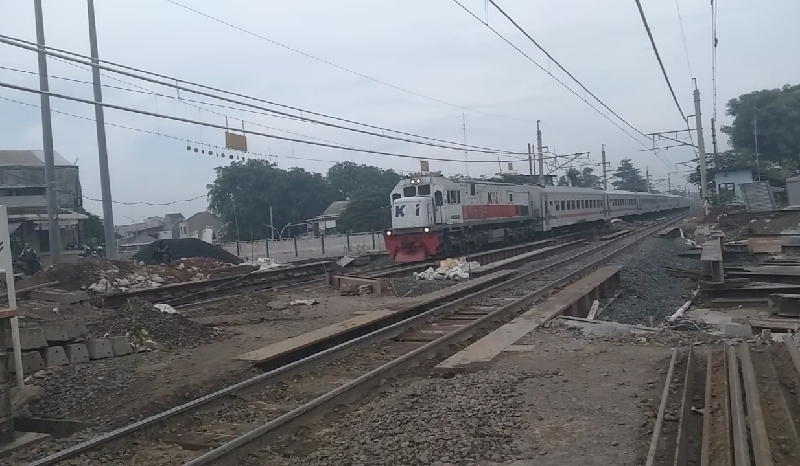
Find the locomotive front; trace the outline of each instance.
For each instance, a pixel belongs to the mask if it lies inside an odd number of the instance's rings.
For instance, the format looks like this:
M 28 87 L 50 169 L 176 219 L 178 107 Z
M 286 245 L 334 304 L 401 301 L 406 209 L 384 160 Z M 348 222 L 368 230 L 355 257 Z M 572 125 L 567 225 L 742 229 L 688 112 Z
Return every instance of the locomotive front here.
M 442 188 L 437 185 L 434 178 L 427 176 L 415 176 L 400 181 L 391 194 L 392 228 L 384 232 L 384 239 L 386 247 L 391 257 L 397 262 L 414 262 L 423 261 L 436 254 L 440 240 L 440 233 L 437 227 L 437 205 L 441 206 Z

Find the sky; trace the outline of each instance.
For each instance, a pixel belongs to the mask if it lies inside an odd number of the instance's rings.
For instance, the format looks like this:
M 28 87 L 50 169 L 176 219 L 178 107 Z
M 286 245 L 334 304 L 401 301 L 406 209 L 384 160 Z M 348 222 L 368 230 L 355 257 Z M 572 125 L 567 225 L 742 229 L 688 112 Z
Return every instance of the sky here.
M 634 0 L 495 0 L 503 9 L 582 84 L 636 130 L 614 117 L 484 0 L 459 0 L 481 20 L 468 15 L 454 0 L 270 0 L 176 0 L 229 25 L 188 10 L 168 0 L 95 0 L 100 59 L 304 110 L 296 111 L 248 100 L 251 104 L 309 118 L 308 111 L 458 143 L 466 139 L 468 144 L 513 152 L 526 152 L 528 143 L 536 143 L 536 121 L 540 119 L 544 146 L 556 154 L 590 153 L 575 162 L 598 163 L 603 144 L 612 168 L 625 157 L 651 176 L 661 190 L 668 175 L 674 185 L 686 185 L 683 163 L 696 157 L 689 146 L 651 152 L 652 142 L 641 135 L 687 128 L 662 76 Z M 201 153 L 224 145 L 224 130 L 110 109 L 105 110 L 115 224 L 126 224 L 153 215 L 180 212 L 187 216 L 207 208 L 206 186 L 215 179 L 215 168 L 231 162 Z M 285 118 L 257 109 L 186 92 L 125 76 L 103 72 L 105 102 L 176 117 L 309 141 L 324 141 L 371 150 L 451 160 L 430 162 L 431 168 L 448 174 L 491 175 L 513 162 L 515 171 L 528 171 L 520 155 L 484 154 L 408 143 Z M 800 61 L 786 59 L 785 46 L 800 43 L 800 30 L 793 24 L 800 15 L 800 2 L 789 0 L 718 0 L 717 109 L 719 125 L 729 124 L 724 102 L 748 91 L 798 83 Z M 711 54 L 711 9 L 707 0 L 641 1 L 683 114 L 694 115 L 692 77 L 700 90 L 707 152 L 711 152 L 710 120 L 713 114 Z M 54 149 L 80 166 L 86 209 L 101 215 L 99 167 L 93 105 L 52 98 L 51 102 L 53 113 Z M 417 160 L 322 147 L 249 135 L 249 151 L 267 155 L 282 168 L 299 167 L 324 174 L 335 162 L 352 161 L 410 173 L 419 167 Z M 0 87 L 0 149 L 42 149 L 39 95 Z M 43 0 L 46 45 L 89 55 L 86 0 Z M 0 82 L 38 89 L 37 53 L 0 43 Z M 50 91 L 93 100 L 90 70 L 49 58 Z M 36 40 L 33 1 L 3 2 L 0 34 L 31 41 Z M 487 28 L 482 21 L 500 32 L 553 76 L 543 71 Z M 725 135 L 719 136 L 720 150 L 727 148 Z M 556 78 L 574 90 L 574 94 L 557 82 Z

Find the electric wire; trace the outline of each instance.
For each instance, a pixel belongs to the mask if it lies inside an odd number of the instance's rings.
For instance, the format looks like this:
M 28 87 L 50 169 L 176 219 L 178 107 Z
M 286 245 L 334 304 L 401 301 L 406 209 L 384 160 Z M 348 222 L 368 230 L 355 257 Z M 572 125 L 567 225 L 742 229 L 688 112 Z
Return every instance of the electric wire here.
M 683 120 L 687 121 L 685 114 L 681 107 L 672 85 L 669 79 L 666 69 L 659 52 L 651 30 L 646 18 L 645 13 L 641 4 L 641 0 L 635 0 L 644 26 L 648 35 L 653 50 L 662 72 L 664 78 L 675 103 L 680 113 Z
M 433 138 L 412 134 L 307 110 L 258 98 L 216 88 L 112 62 L 101 60 L 101 64 L 95 65 L 91 62 L 91 58 L 80 54 L 44 45 L 42 52 L 48 55 L 90 66 L 96 66 L 101 69 L 182 91 L 190 92 L 207 97 L 249 107 L 256 108 L 263 111 L 309 123 L 317 124 L 367 135 L 423 145 L 462 151 L 465 147 L 469 147 L 471 151 L 492 154 L 509 154 L 527 156 L 527 152 L 520 152 L 500 150 L 476 146 L 471 146 L 456 142 L 445 141 L 457 147 L 424 142 Z M 398 134 L 408 135 L 424 140 L 417 141 L 359 129 L 305 117 L 303 113 L 383 131 L 387 131 Z M 185 85 L 192 86 L 212 91 L 267 104 L 299 112 L 299 116 L 222 96 L 217 95 L 204 91 L 187 87 Z M 31 51 L 40 52 L 36 43 L 0 34 L 0 43 L 4 43 Z M 170 81 L 165 81 L 135 74 L 141 73 Z
M 51 97 L 93 105 L 97 105 L 116 110 L 191 124 L 200 126 L 226 130 L 227 126 L 152 112 L 145 110 L 80 98 L 57 93 L 49 92 L 8 83 L 0 82 L 0 87 L 31 93 L 47 95 Z M 389 152 L 365 149 L 357 149 L 325 143 L 309 141 L 264 133 L 247 129 L 239 129 L 240 132 L 268 138 L 304 144 L 365 153 L 417 160 L 426 160 L 463 163 L 462 159 L 447 159 Z M 474 163 L 497 163 L 499 160 L 469 160 Z
M 140 201 L 132 202 L 112 201 L 112 203 L 122 205 L 131 206 L 136 205 L 159 206 L 168 206 L 173 205 L 179 203 L 187 202 L 191 202 L 208 196 L 208 194 L 204 194 L 188 199 L 176 200 L 168 202 L 160 203 L 155 203 Z M 96 199 L 85 195 L 81 195 L 84 199 L 97 202 L 102 202 L 102 199 Z
M 680 0 L 675 0 L 676 4 L 677 11 L 681 32 L 686 57 L 687 61 L 688 69 L 690 76 L 690 81 L 694 76 L 691 64 L 684 28 L 680 6 Z M 712 5 L 714 1 L 712 0 Z
M 277 46 L 346 72 L 382 85 L 408 94 L 459 109 L 494 117 L 504 118 L 528 122 L 533 121 L 522 118 L 491 113 L 460 105 L 449 102 L 400 87 L 342 66 L 286 45 L 269 38 L 213 16 L 190 7 L 173 0 L 165 0 L 170 3 L 201 16 Z
M 663 158 L 657 150 L 650 148 L 640 140 L 622 127 L 561 80 L 550 72 L 498 31 L 487 23 L 482 20 L 458 0 L 452 0 L 471 16 L 477 20 L 505 42 L 517 51 L 561 85 L 622 131 L 632 139 L 653 153 L 669 168 L 669 164 Z M 641 135 L 647 137 L 644 133 L 623 119 L 592 93 L 570 73 L 565 69 L 525 31 L 498 6 L 492 0 L 488 0 L 536 45 L 569 76 L 579 84 L 585 91 L 599 102 L 615 116 L 621 121 Z

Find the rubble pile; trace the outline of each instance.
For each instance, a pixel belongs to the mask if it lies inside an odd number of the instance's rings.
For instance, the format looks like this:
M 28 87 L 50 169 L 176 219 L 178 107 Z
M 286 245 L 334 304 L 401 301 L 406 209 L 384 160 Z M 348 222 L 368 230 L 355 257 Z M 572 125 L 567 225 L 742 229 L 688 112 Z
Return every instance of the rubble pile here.
M 194 238 L 182 238 L 184 239 L 162 240 L 169 248 L 169 252 L 174 260 L 189 258 L 205 258 L 212 259 L 226 263 L 237 264 L 241 263 L 241 259 L 219 247 Z M 132 259 L 136 261 L 142 261 L 148 264 L 155 263 L 154 255 L 157 245 L 156 241 L 146 246 L 134 255 Z
M 419 280 L 461 280 L 469 278 L 471 270 L 480 267 L 480 263 L 475 261 L 469 262 L 463 258 L 458 259 L 446 259 L 440 262 L 440 266 L 434 270 L 432 266 L 422 272 L 414 272 L 414 279 Z
M 96 293 L 125 292 L 133 290 L 158 287 L 167 284 L 203 280 L 208 278 L 207 271 L 225 266 L 226 264 L 208 259 L 185 259 L 166 265 L 149 265 L 139 262 L 126 274 L 120 274 L 119 271 L 107 270 L 105 274 L 98 274 L 96 281 L 87 287 L 88 290 Z
M 148 301 L 140 298 L 130 298 L 123 307 L 90 326 L 90 332 L 97 336 L 127 336 L 136 348 L 163 349 L 193 347 L 220 339 L 225 333 L 213 327 L 194 322 L 177 313 L 162 312 Z
M 26 278 L 16 285 L 18 289 L 41 284 L 58 281 L 60 289 L 71 291 L 84 290 L 97 281 L 99 277 L 114 276 L 127 272 L 132 265 L 122 261 L 112 261 L 99 257 L 80 259 L 77 263 L 62 262 L 48 267 L 34 276 Z

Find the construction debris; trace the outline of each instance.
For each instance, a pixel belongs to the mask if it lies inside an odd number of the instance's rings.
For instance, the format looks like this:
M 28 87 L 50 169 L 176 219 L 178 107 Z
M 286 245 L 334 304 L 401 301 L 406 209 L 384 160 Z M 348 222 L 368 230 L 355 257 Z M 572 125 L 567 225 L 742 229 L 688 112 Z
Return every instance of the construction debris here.
M 414 276 L 416 280 L 461 280 L 469 278 L 471 270 L 480 267 L 480 262 L 469 262 L 463 258 L 458 259 L 446 259 L 440 262 L 440 266 L 434 270 L 432 266 L 422 272 L 415 272 Z

